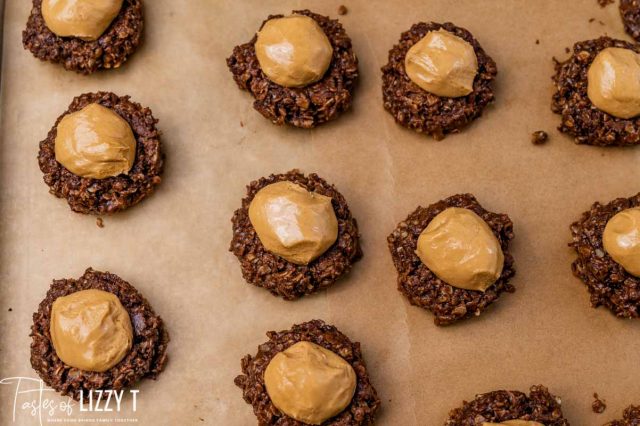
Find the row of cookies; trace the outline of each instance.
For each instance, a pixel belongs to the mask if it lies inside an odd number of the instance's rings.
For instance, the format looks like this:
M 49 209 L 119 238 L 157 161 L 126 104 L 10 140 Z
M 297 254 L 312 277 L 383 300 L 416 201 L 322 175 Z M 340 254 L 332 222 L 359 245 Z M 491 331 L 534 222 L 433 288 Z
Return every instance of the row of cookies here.
M 336 118 L 350 107 L 358 74 L 358 60 L 349 37 L 339 21 L 307 10 L 297 10 L 288 16 L 270 15 L 250 42 L 235 47 L 226 62 L 238 87 L 251 93 L 255 99 L 254 108 L 274 123 L 311 128 Z M 401 34 L 399 42 L 389 51 L 388 62 L 382 69 L 383 105 L 400 125 L 439 139 L 456 132 L 480 116 L 487 105 L 494 101 L 493 82 L 497 75 L 497 65 L 470 32 L 451 23 L 420 22 Z M 572 56 L 564 62 L 556 62 L 555 87 L 551 109 L 562 116 L 560 130 L 574 137 L 577 143 L 607 146 L 640 144 L 640 125 L 636 119 L 640 114 L 640 45 L 603 36 L 601 38 L 575 43 Z M 49 0 L 34 0 L 34 5 L 23 35 L 23 43 L 37 58 L 61 63 L 68 69 L 88 74 L 100 68 L 119 67 L 139 45 L 143 25 L 141 0 L 113 0 L 100 7 L 89 8 L 81 2 L 56 2 Z M 624 0 L 621 4 L 621 13 L 629 32 L 636 36 L 640 14 L 640 5 Z
M 169 338 L 163 322 L 140 293 L 130 284 L 114 274 L 100 272 L 89 268 L 80 279 L 54 280 L 33 318 L 31 352 L 32 366 L 48 386 L 77 400 L 94 391 L 104 389 L 119 390 L 133 385 L 143 378 L 156 379 L 166 365 Z M 242 391 L 244 400 L 252 406 L 259 424 L 349 425 L 354 426 L 374 424 L 381 402 L 373 385 L 362 352 L 360 343 L 352 341 L 335 327 L 320 320 L 312 320 L 278 332 L 267 332 L 268 340 L 259 346 L 256 355 L 246 355 L 241 362 L 242 373 L 233 380 Z M 501 390 L 481 394 L 450 412 L 444 426 L 493 425 L 500 424 L 512 426 L 568 426 L 570 422 L 563 416 L 560 398 L 551 394 L 544 386 L 532 386 L 529 393 Z M 624 413 L 624 419 L 606 424 L 610 426 L 631 426 L 640 421 L 640 407 L 630 406 Z
M 235 48 L 226 62 L 238 86 L 255 97 L 254 108 L 274 123 L 310 128 L 333 119 L 350 107 L 355 80 L 358 76 L 357 59 L 350 40 L 339 22 L 306 10 L 297 10 L 288 16 L 276 15 L 268 17 L 252 40 Z M 448 134 L 458 132 L 466 125 L 480 116 L 485 107 L 494 101 L 493 82 L 497 75 L 497 65 L 470 32 L 451 23 L 419 22 L 402 34 L 398 43 L 389 51 L 388 62 L 382 69 L 383 107 L 404 127 L 442 139 Z M 640 143 L 640 126 L 635 120 L 640 114 L 640 45 L 603 36 L 602 38 L 575 43 L 572 56 L 564 62 L 556 62 L 555 87 L 551 109 L 563 117 L 559 130 L 573 136 L 578 143 L 606 146 L 619 145 L 635 145 Z M 626 4 L 623 15 L 629 19 L 632 5 Z
M 235 382 L 242 390 L 245 401 L 251 405 L 260 425 L 318 425 L 333 426 L 344 425 L 361 426 L 374 424 L 376 413 L 381 403 L 373 386 L 363 358 L 360 344 L 352 341 L 335 327 L 317 319 L 294 326 L 288 330 L 267 332 L 268 340 L 259 346 L 257 354 L 245 356 L 242 361 L 242 374 L 236 377 Z M 530 387 L 529 394 L 515 390 L 498 390 L 476 395 L 472 401 L 464 401 L 461 406 L 450 411 L 444 426 L 569 426 L 569 422 L 563 415 L 561 398 L 550 393 L 546 387 L 539 385 Z M 609 422 L 604 426 L 637 426 L 640 422 L 640 406 L 630 406 L 624 411 L 623 419 Z
M 296 170 L 281 174 L 276 174 L 251 182 L 241 206 L 232 216 L 233 233 L 230 249 L 240 261 L 243 276 L 247 282 L 266 289 L 275 295 L 290 300 L 325 289 L 349 271 L 362 254 L 359 242 L 359 230 L 344 198 L 335 187 L 315 174 L 305 175 Z M 509 281 L 515 275 L 514 260 L 509 251 L 509 244 L 514 237 L 513 224 L 508 215 L 488 211 L 470 194 L 457 194 L 424 207 L 418 207 L 399 223 L 387 238 L 388 246 L 398 274 L 398 288 L 413 304 L 432 311 L 437 325 L 447 325 L 462 319 L 478 316 L 504 292 L 516 291 Z M 572 241 L 577 257 L 572 266 L 575 275 L 586 284 L 591 294 L 593 307 L 604 305 L 620 318 L 640 318 L 640 194 L 627 198 L 619 198 L 607 204 L 596 203 L 577 221 L 571 225 Z

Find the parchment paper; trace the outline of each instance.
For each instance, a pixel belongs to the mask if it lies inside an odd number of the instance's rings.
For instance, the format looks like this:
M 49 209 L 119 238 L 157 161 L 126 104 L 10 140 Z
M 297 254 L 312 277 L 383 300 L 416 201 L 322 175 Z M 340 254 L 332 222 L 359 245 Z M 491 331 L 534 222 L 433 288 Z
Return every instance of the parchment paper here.
M 119 414 L 89 415 L 95 418 L 133 418 L 143 425 L 187 424 L 252 425 L 256 419 L 232 381 L 240 371 L 240 359 L 265 340 L 264 332 L 315 318 L 325 319 L 362 344 L 365 359 L 382 402 L 379 425 L 443 425 L 449 410 L 478 393 L 499 389 L 527 390 L 531 384 L 544 384 L 563 398 L 563 410 L 573 426 L 600 425 L 618 416 L 629 403 L 640 403 L 640 321 L 617 320 L 605 309 L 592 310 L 586 288 L 571 274 L 568 225 L 593 203 L 634 194 L 639 190 L 639 149 L 607 149 L 579 146 L 555 130 L 559 120 L 550 110 L 552 57 L 566 58 L 565 48 L 577 41 L 606 34 L 626 39 L 616 5 L 601 9 L 595 0 L 419 0 L 385 1 L 343 0 L 350 12 L 341 18 L 359 58 L 361 75 L 352 110 L 335 122 L 310 131 L 274 126 L 252 109 L 252 97 L 238 90 L 224 62 L 234 45 L 248 41 L 267 15 L 305 7 L 336 17 L 340 0 L 269 1 L 147 0 L 144 45 L 121 69 L 85 77 L 37 60 L 21 47 L 21 36 L 32 2 L 11 0 L 6 3 L 2 68 L 0 172 L 0 377 L 37 377 L 29 362 L 31 316 L 54 278 L 79 277 L 87 266 L 116 273 L 136 286 L 164 319 L 171 335 L 169 364 L 158 380 L 141 382 L 136 413 L 129 408 Z M 227 251 L 231 235 L 230 219 L 252 179 L 294 168 L 321 174 L 343 193 L 360 225 L 365 256 L 349 276 L 328 291 L 288 303 L 244 282 L 236 258 Z M 515 224 L 516 294 L 506 294 L 482 317 L 445 328 L 434 327 L 431 314 L 409 304 L 396 289 L 396 274 L 387 249 L 386 236 L 413 209 L 459 192 L 473 192 L 487 209 L 508 213 Z M 156 194 L 130 211 L 106 218 L 104 229 L 97 228 L 95 218 L 72 213 L 64 202 L 49 195 L 36 160 L 39 143 L 76 94 L 103 89 L 126 95 L 151 108 L 159 121 L 167 156 L 166 174 Z M 439 142 L 398 127 L 382 107 L 380 69 L 401 32 L 419 20 L 450 21 L 469 29 L 498 64 L 497 102 L 464 132 Z M 11 424 L 15 386 L 0 386 L 0 424 Z M 591 413 L 592 392 L 598 392 L 609 404 L 604 415 Z M 547 146 L 532 146 L 529 134 L 544 129 L 552 136 Z M 37 419 L 18 407 L 15 424 L 37 424 Z

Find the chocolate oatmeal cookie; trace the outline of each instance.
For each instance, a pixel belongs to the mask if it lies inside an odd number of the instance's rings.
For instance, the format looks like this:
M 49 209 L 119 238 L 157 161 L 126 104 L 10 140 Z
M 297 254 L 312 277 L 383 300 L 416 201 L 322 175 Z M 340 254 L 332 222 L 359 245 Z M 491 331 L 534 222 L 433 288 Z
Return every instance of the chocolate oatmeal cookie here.
M 89 41 L 74 37 L 61 37 L 55 34 L 47 27 L 41 12 L 42 0 L 33 0 L 33 6 L 24 31 L 22 37 L 24 48 L 32 52 L 34 56 L 42 60 L 62 64 L 65 69 L 84 74 L 90 74 L 99 69 L 119 68 L 137 48 L 141 40 L 143 29 L 143 5 L 142 0 L 124 0 L 121 10 L 109 27 L 97 40 Z
M 508 251 L 509 245 L 514 236 L 512 222 L 506 214 L 497 214 L 485 210 L 470 193 L 452 196 L 427 207 L 419 207 L 397 226 L 387 239 L 393 261 L 398 273 L 398 288 L 409 300 L 414 305 L 427 309 L 434 314 L 435 325 L 448 325 L 465 318 L 479 315 L 500 296 L 502 292 L 514 292 L 515 288 L 508 282 L 515 274 L 513 257 Z M 474 212 L 486 222 L 498 240 L 504 253 L 504 264 L 500 278 L 484 292 L 455 287 L 441 280 L 423 263 L 416 253 L 418 238 L 431 221 L 440 213 L 450 207 L 466 208 Z
M 86 395 L 89 390 L 106 389 L 120 390 L 131 386 L 142 378 L 150 378 L 155 379 L 164 368 L 167 361 L 166 349 L 169 341 L 169 337 L 162 320 L 153 310 L 145 298 L 131 285 L 114 274 L 96 271 L 90 268 L 78 279 L 66 279 L 54 280 L 45 298 L 40 304 L 38 310 L 33 316 L 33 324 L 31 328 L 31 365 L 47 385 L 64 395 L 68 395 L 77 400 L 82 390 Z M 50 332 L 51 310 L 55 299 L 80 291 L 90 289 L 102 290 L 116 295 L 128 313 L 133 326 L 133 345 L 129 352 L 117 365 L 102 373 L 85 371 L 66 365 L 59 359 L 53 346 Z
M 479 395 L 471 402 L 463 402 L 463 407 L 452 410 L 449 414 L 449 418 L 444 426 L 477 426 L 487 422 L 499 423 L 510 420 L 536 421 L 546 426 L 568 426 L 569 422 L 563 417 L 560 398 L 553 395 L 543 386 L 531 386 L 529 395 L 518 391 L 495 391 Z
M 588 96 L 588 70 L 598 53 L 606 48 L 613 47 L 629 49 L 640 54 L 640 46 L 628 42 L 607 37 L 602 37 L 597 39 L 579 42 L 574 45 L 572 55 L 568 60 L 561 62 L 556 61 L 556 73 L 553 78 L 556 88 L 552 101 L 552 111 L 562 116 L 562 121 L 558 129 L 574 137 L 576 143 L 600 146 L 623 146 L 636 145 L 640 143 L 640 117 L 625 119 L 616 117 L 595 107 Z
M 329 287 L 339 278 L 349 272 L 354 262 L 362 257 L 357 224 L 350 211 L 344 198 L 337 189 L 315 174 L 305 175 L 295 169 L 284 174 L 271 175 L 252 182 L 247 188 L 247 195 L 242 201 L 242 207 L 235 211 L 232 219 L 233 235 L 229 250 L 239 259 L 243 276 L 250 284 L 267 289 L 273 294 L 288 300 L 293 300 Z M 289 181 L 299 185 L 308 190 L 331 198 L 334 211 L 338 221 L 338 236 L 336 241 L 327 251 L 307 265 L 294 264 L 266 250 L 259 238 L 249 218 L 248 211 L 251 202 L 258 191 L 268 185 L 283 181 Z
M 610 422 L 604 426 L 640 426 L 640 406 L 635 406 L 631 405 L 625 409 L 623 415 L 623 419 Z
M 389 51 L 389 61 L 382 69 L 383 81 L 382 85 L 384 108 L 393 115 L 397 123 L 412 130 L 430 135 L 438 140 L 443 139 L 448 133 L 458 133 L 460 129 L 480 116 L 485 107 L 494 100 L 492 83 L 497 74 L 497 66 L 491 57 L 487 55 L 478 42 L 470 32 L 451 23 L 440 24 L 432 22 L 426 23 L 421 22 L 413 25 L 410 30 L 401 34 L 400 41 Z M 429 32 L 443 29 L 463 39 L 473 47 L 477 58 L 478 70 L 473 86 L 473 92 L 465 96 L 455 98 L 441 97 L 426 91 L 411 81 L 405 70 L 405 57 L 410 48 L 429 33 Z
M 591 295 L 591 304 L 594 308 L 602 305 L 607 307 L 617 316 L 623 318 L 640 318 L 640 278 L 631 275 L 606 252 L 603 245 L 603 235 L 607 222 L 615 215 L 621 211 L 626 209 L 640 206 L 640 194 L 627 198 L 618 198 L 607 204 L 594 203 L 589 211 L 584 212 L 580 220 L 575 222 L 571 225 L 572 241 L 569 245 L 574 248 L 578 257 L 572 264 L 572 268 L 574 275 L 582 280 L 587 287 Z
M 156 127 L 157 120 L 153 116 L 151 110 L 131 101 L 129 96 L 121 97 L 109 92 L 86 93 L 75 98 L 65 112 L 59 117 L 45 140 L 41 141 L 38 157 L 39 166 L 44 175 L 44 181 L 50 188 L 50 192 L 58 198 L 65 198 L 73 211 L 86 214 L 103 215 L 113 214 L 133 206 L 152 193 L 155 187 L 160 184 L 163 165 L 163 156 L 161 151 L 160 132 Z M 57 126 L 66 115 L 80 110 L 91 103 L 97 103 L 118 113 L 130 126 L 136 140 L 136 158 L 129 173 L 103 179 L 86 178 L 75 175 L 55 160 L 55 140 L 57 133 Z
M 318 81 L 302 88 L 293 88 L 281 86 L 268 79 L 261 69 L 255 51 L 256 35 L 249 42 L 235 47 L 231 56 L 226 60 L 235 81 L 240 89 L 249 91 L 255 99 L 253 106 L 259 112 L 277 125 L 288 124 L 303 128 L 311 128 L 336 118 L 343 112 L 350 108 L 353 90 L 358 76 L 358 60 L 352 49 L 351 41 L 339 21 L 316 14 L 308 10 L 298 10 L 291 13 L 307 16 L 315 20 L 327 36 L 333 48 L 333 56 L 328 69 L 323 77 Z M 262 23 L 261 29 L 268 20 L 284 17 L 282 15 L 271 15 Z
M 355 372 L 357 379 L 356 390 L 350 404 L 341 413 L 322 423 L 323 426 L 349 426 L 370 425 L 374 424 L 374 416 L 380 405 L 380 401 L 370 379 L 358 342 L 353 342 L 335 327 L 327 324 L 320 320 L 314 320 L 294 326 L 291 329 L 279 332 L 271 331 L 267 333 L 269 340 L 258 347 L 258 351 L 255 356 L 247 355 L 241 361 L 242 374 L 235 378 L 235 384 L 242 389 L 244 399 L 247 403 L 252 405 L 259 424 L 263 426 L 275 425 L 282 426 L 301 426 L 305 424 L 289 417 L 280 412 L 271 401 L 265 387 L 264 372 L 272 358 L 278 353 L 301 341 L 306 341 L 314 343 L 337 354 L 350 364 Z
M 640 2 L 637 0 L 620 0 L 620 4 L 619 6 L 620 12 L 626 32 L 637 41 L 640 41 Z

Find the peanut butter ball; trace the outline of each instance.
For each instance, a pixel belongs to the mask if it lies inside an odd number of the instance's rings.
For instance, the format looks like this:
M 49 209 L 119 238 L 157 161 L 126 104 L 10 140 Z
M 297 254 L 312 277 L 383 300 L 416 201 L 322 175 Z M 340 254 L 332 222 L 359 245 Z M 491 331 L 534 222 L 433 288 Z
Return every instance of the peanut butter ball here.
M 446 209 L 437 215 L 428 225 L 418 238 L 416 254 L 429 269 L 440 279 L 453 286 L 469 290 L 484 291 L 492 285 L 501 275 L 504 263 L 504 256 L 499 242 L 485 221 L 473 211 L 463 208 L 452 207 Z
M 55 154 L 56 160 L 72 173 L 78 176 L 97 179 L 102 179 L 128 173 L 133 166 L 136 152 L 136 140 L 129 123 L 114 111 L 99 104 L 92 103 L 80 110 L 66 115 L 57 126 L 57 134 L 55 140 Z
M 588 75 L 588 97 L 597 108 L 618 118 L 629 119 L 640 115 L 640 55 L 629 49 L 614 47 L 608 47 L 599 52 L 589 68 Z
M 268 20 L 258 33 L 255 45 L 255 51 L 262 70 L 267 77 L 275 83 L 285 87 L 303 87 L 318 81 L 323 77 L 330 65 L 333 54 L 333 48 L 327 36 L 315 20 L 307 16 L 294 14 L 290 16 Z
M 133 339 L 133 331 L 131 321 L 128 313 L 116 295 L 101 290 L 91 289 L 76 292 L 56 299 L 52 306 L 50 328 L 51 340 L 57 355 L 64 363 L 72 367 L 87 371 L 100 372 L 106 371 L 118 364 L 126 355 L 132 347 Z
M 52 32 L 61 37 L 74 37 L 89 41 L 96 40 L 105 32 L 112 22 L 117 16 L 122 8 L 123 0 L 43 0 L 41 6 L 42 15 L 47 26 Z
M 274 356 L 265 370 L 264 375 L 265 384 L 268 395 L 276 407 L 288 416 L 296 420 L 309 424 L 318 425 L 341 412 L 348 406 L 352 399 L 356 388 L 356 375 L 351 365 L 338 355 L 331 351 L 311 342 L 301 341 Z
M 603 235 L 603 245 L 606 251 L 614 261 L 621 265 L 628 273 L 640 278 L 640 208 L 637 207 L 624 210 L 618 213 L 607 222 Z
M 251 201 L 248 212 L 250 220 L 263 246 L 269 251 L 295 264 L 306 265 L 320 256 L 333 245 L 338 235 L 338 224 L 331 198 L 309 191 L 301 186 L 288 181 L 282 181 L 268 185 L 260 190 Z
M 430 32 L 410 48 L 405 57 L 405 70 L 410 79 L 421 88 L 438 96 L 455 98 L 467 95 L 473 91 L 473 85 L 478 69 L 478 61 L 473 46 L 463 39 L 443 29 Z

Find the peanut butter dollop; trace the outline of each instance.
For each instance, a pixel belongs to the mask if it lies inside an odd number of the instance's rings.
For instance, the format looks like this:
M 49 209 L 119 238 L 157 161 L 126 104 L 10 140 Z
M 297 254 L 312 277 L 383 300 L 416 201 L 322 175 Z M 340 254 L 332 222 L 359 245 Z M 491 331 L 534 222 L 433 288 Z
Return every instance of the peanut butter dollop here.
M 445 282 L 455 287 L 469 290 L 484 291 L 494 283 L 501 275 L 504 262 L 504 256 L 499 242 L 486 222 L 479 216 L 471 210 L 463 208 L 448 208 L 436 216 L 425 229 L 418 238 L 416 254 L 429 269 L 438 277 Z
M 296 420 L 309 424 L 318 425 L 343 411 L 351 403 L 356 387 L 356 375 L 351 365 L 338 355 L 331 351 L 311 342 L 302 341 L 295 344 L 273 357 L 266 369 L 264 375 L 265 385 L 270 399 L 278 409 L 288 416 Z
M 63 37 L 76 37 L 88 41 L 96 40 L 105 32 L 119 13 L 123 4 L 123 0 L 42 0 L 41 13 L 48 28 L 57 35 Z
M 510 420 L 499 423 L 484 422 L 482 426 L 497 426 L 501 425 L 516 426 L 544 426 L 543 424 L 535 421 L 517 420 Z
M 131 349 L 133 340 L 133 333 L 130 317 L 118 298 L 112 293 L 94 289 L 89 289 L 76 292 L 56 299 L 52 306 L 50 324 L 50 332 L 53 345 L 57 355 L 66 365 L 86 371 L 103 372 L 108 370 L 120 362 Z
M 76 112 L 66 115 L 57 126 L 57 134 L 55 140 L 55 154 L 56 160 L 72 173 L 78 176 L 90 178 L 101 179 L 128 173 L 131 169 L 135 160 L 136 146 L 136 141 L 130 126 L 123 118 L 114 111 L 99 104 L 93 103 Z
M 324 76 L 332 60 L 333 48 L 327 36 L 315 20 L 307 16 L 301 15 L 292 15 L 285 17 L 268 20 L 258 33 L 255 48 L 256 53 L 261 69 L 270 80 L 284 87 L 303 87 L 318 81 Z
M 263 246 L 270 252 L 296 264 L 305 265 L 322 255 L 336 240 L 338 235 L 338 223 L 332 204 L 331 198 L 309 191 L 297 184 L 287 181 L 283 181 L 268 185 L 260 190 L 251 202 L 248 211 L 250 220 Z
M 477 57 L 472 45 L 463 39 L 443 29 L 430 32 L 410 48 L 405 57 L 405 70 L 410 79 L 421 88 L 438 96 L 455 98 L 467 95 L 473 91 L 473 85 L 478 69 Z
M 632 50 L 623 48 L 606 48 L 596 56 L 588 71 L 588 96 L 595 107 L 616 117 L 626 119 L 632 118 L 640 115 L 640 55 Z
M 619 264 L 629 273 L 640 278 L 640 208 L 637 207 L 624 210 L 616 214 L 607 222 L 603 235 L 603 243 L 605 251 L 610 255 L 613 260 Z

